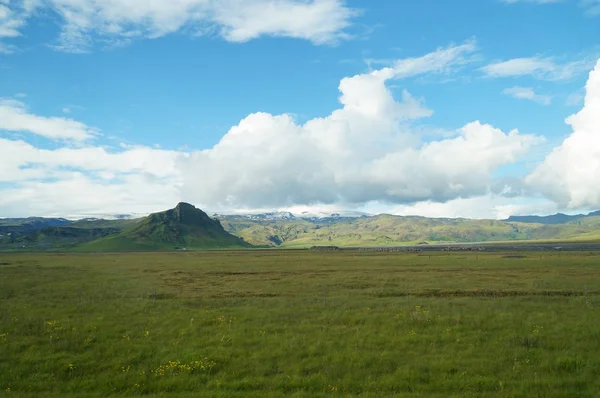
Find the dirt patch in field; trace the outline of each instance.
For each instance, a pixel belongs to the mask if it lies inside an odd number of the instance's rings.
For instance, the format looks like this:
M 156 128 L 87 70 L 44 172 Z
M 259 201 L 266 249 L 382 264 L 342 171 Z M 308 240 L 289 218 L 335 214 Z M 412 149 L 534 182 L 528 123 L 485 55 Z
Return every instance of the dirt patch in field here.
M 527 291 L 505 290 L 498 291 L 482 290 L 473 291 L 463 290 L 455 290 L 451 291 L 430 291 L 414 292 L 400 291 L 378 292 L 373 294 L 374 296 L 383 298 L 388 297 L 406 297 L 410 296 L 419 297 L 438 297 L 442 298 L 463 297 L 487 297 L 491 298 L 496 297 L 516 297 L 539 296 L 554 296 L 561 297 L 584 296 L 586 292 L 578 291 L 555 291 L 551 290 L 541 291 Z M 595 295 L 599 292 L 587 292 L 588 295 Z
M 261 292 L 233 292 L 229 291 L 228 292 L 224 292 L 217 294 L 213 294 L 209 296 L 212 298 L 270 298 L 279 297 L 280 295 L 275 293 Z

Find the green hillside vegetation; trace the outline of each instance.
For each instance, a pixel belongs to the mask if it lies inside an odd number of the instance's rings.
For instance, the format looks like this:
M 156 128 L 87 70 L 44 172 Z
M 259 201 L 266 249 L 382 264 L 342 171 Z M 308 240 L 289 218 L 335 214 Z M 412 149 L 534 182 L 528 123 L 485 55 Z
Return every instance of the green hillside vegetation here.
M 103 228 L 113 228 L 121 231 L 134 226 L 143 220 L 143 218 L 136 219 L 123 219 L 111 220 L 99 219 L 91 220 L 85 219 L 76 221 L 69 225 L 71 227 L 84 229 Z
M 190 205 L 182 203 L 175 208 L 139 219 L 121 219 L 115 220 L 87 219 L 76 221 L 37 218 L 0 220 L 0 250 L 13 251 L 77 250 L 82 251 L 137 251 L 213 249 L 247 247 L 251 245 L 261 247 L 304 248 L 316 245 L 331 245 L 343 247 L 364 247 L 481 242 L 539 241 L 600 241 L 600 215 L 596 212 L 586 216 L 570 217 L 562 224 L 552 223 L 510 222 L 506 221 L 410 217 L 387 215 L 353 218 L 331 218 L 316 220 L 294 218 L 273 220 L 266 218 L 251 219 L 245 216 L 219 216 L 219 221 Z
M 423 243 L 454 243 L 535 240 L 558 240 L 593 239 L 600 235 L 600 217 L 583 218 L 564 224 L 545 224 L 519 223 L 491 220 L 447 219 L 435 219 L 423 217 L 403 217 L 388 215 L 381 215 L 373 217 L 364 217 L 353 219 L 345 219 L 334 223 L 328 222 L 313 222 L 301 220 L 254 221 L 237 217 L 224 217 L 223 224 L 228 231 L 255 245 L 275 247 L 296 248 L 327 244 L 345 247 L 362 246 L 389 246 L 412 245 Z
M 0 235 L 0 250 L 42 251 L 45 250 L 65 250 L 90 241 L 117 234 L 127 228 L 136 224 L 139 220 L 82 220 L 63 225 L 44 227 L 29 233 L 29 228 L 33 227 L 31 223 L 25 224 L 27 228 Z M 36 222 L 35 226 L 40 226 L 39 222 Z
M 60 218 L 52 218 L 30 217 L 28 218 L 0 218 L 0 238 L 8 236 L 18 237 L 47 227 L 54 227 L 68 225 L 71 221 Z
M 117 234 L 80 245 L 74 250 L 81 251 L 152 251 L 156 250 L 207 249 L 238 248 L 251 247 L 248 243 L 224 230 L 222 226 L 218 220 L 210 218 L 207 214 L 191 205 L 184 203 L 180 203 L 173 209 L 153 214 L 140 221 L 130 228 Z

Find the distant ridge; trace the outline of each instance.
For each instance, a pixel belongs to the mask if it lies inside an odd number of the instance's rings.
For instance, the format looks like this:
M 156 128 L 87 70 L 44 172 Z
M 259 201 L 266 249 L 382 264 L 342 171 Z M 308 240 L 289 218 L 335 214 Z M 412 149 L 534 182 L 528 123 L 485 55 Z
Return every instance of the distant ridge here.
M 318 214 L 279 212 L 257 214 L 209 215 L 189 204 L 182 202 L 172 209 L 135 219 L 83 219 L 78 221 L 46 218 L 0 219 L 0 251 L 63 251 L 67 250 L 100 252 L 107 251 L 156 251 L 217 249 L 255 247 L 308 248 L 315 246 L 361 247 L 381 247 L 405 245 L 511 241 L 558 241 L 600 241 L 600 210 L 585 215 L 517 216 L 501 221 L 384 215 L 372 216 L 345 212 L 326 214 L 322 217 Z
M 17 232 L 21 234 L 29 233 L 48 227 L 54 227 L 68 225 L 71 221 L 61 218 L 27 217 L 29 218 L 0 218 L 0 234 L 14 233 Z
M 512 216 L 507 219 L 502 221 L 512 222 L 529 223 L 545 224 L 547 225 L 562 224 L 570 222 L 589 217 L 600 216 L 600 210 L 598 211 L 592 212 L 586 215 L 582 214 L 574 215 L 567 215 L 562 213 L 558 213 L 553 215 L 543 216 L 528 215 L 524 216 Z
M 137 251 L 170 250 L 186 250 L 232 248 L 240 248 L 252 246 L 239 238 L 225 231 L 221 224 L 218 220 L 209 217 L 206 213 L 190 204 L 181 202 L 175 208 L 162 212 L 154 213 L 143 219 L 132 228 L 115 235 L 93 241 L 79 246 L 76 250 L 89 251 Z

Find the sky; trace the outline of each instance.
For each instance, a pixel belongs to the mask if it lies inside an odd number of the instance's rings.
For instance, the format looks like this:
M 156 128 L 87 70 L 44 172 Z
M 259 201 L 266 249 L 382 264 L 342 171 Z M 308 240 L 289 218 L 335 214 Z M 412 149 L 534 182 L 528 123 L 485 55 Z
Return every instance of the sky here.
M 377 0 L 0 0 L 0 217 L 50 216 L 73 217 L 131 213 L 144 214 L 174 207 L 181 200 L 211 212 L 308 211 L 356 211 L 437 217 L 503 218 L 522 214 L 583 213 L 600 208 L 600 0 Z

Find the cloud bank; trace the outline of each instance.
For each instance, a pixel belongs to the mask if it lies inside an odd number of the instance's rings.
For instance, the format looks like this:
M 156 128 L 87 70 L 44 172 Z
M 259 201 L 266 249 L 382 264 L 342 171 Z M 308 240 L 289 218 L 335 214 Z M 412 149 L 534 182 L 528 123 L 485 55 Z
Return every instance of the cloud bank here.
M 404 90 L 400 99 L 395 98 L 388 86 L 390 81 L 426 74 L 451 74 L 470 60 L 476 48 L 474 41 L 435 50 L 425 56 L 399 60 L 389 67 L 345 78 L 339 82 L 339 107 L 326 116 L 299 123 L 289 114 L 254 113 L 246 117 L 228 131 L 212 149 L 185 152 L 135 147 L 123 149 L 107 148 L 92 144 L 101 132 L 71 119 L 39 116 L 26 109 L 24 104 L 15 100 L 5 100 L 1 108 L 5 116 L 0 129 L 6 132 L 19 132 L 19 138 L 4 138 L 0 143 L 0 183 L 6 184 L 0 202 L 5 215 L 57 214 L 85 214 L 153 211 L 168 207 L 179 200 L 186 200 L 211 210 L 329 204 L 354 207 L 373 202 L 408 204 L 425 201 L 443 202 L 489 194 L 495 184 L 495 174 L 499 168 L 516 161 L 542 138 L 516 131 L 504 132 L 488 124 L 472 121 L 443 139 L 425 141 L 417 122 L 433 114 L 423 100 Z M 42 149 L 27 142 L 33 136 L 66 143 L 57 149 Z
M 572 127 L 573 132 L 563 143 L 552 151 L 546 158 L 525 180 L 528 185 L 550 198 L 561 206 L 574 209 L 579 208 L 600 208 L 600 187 L 598 183 L 600 174 L 600 60 L 590 74 L 586 87 L 586 94 L 583 109 L 579 112 L 567 118 L 566 123 Z

